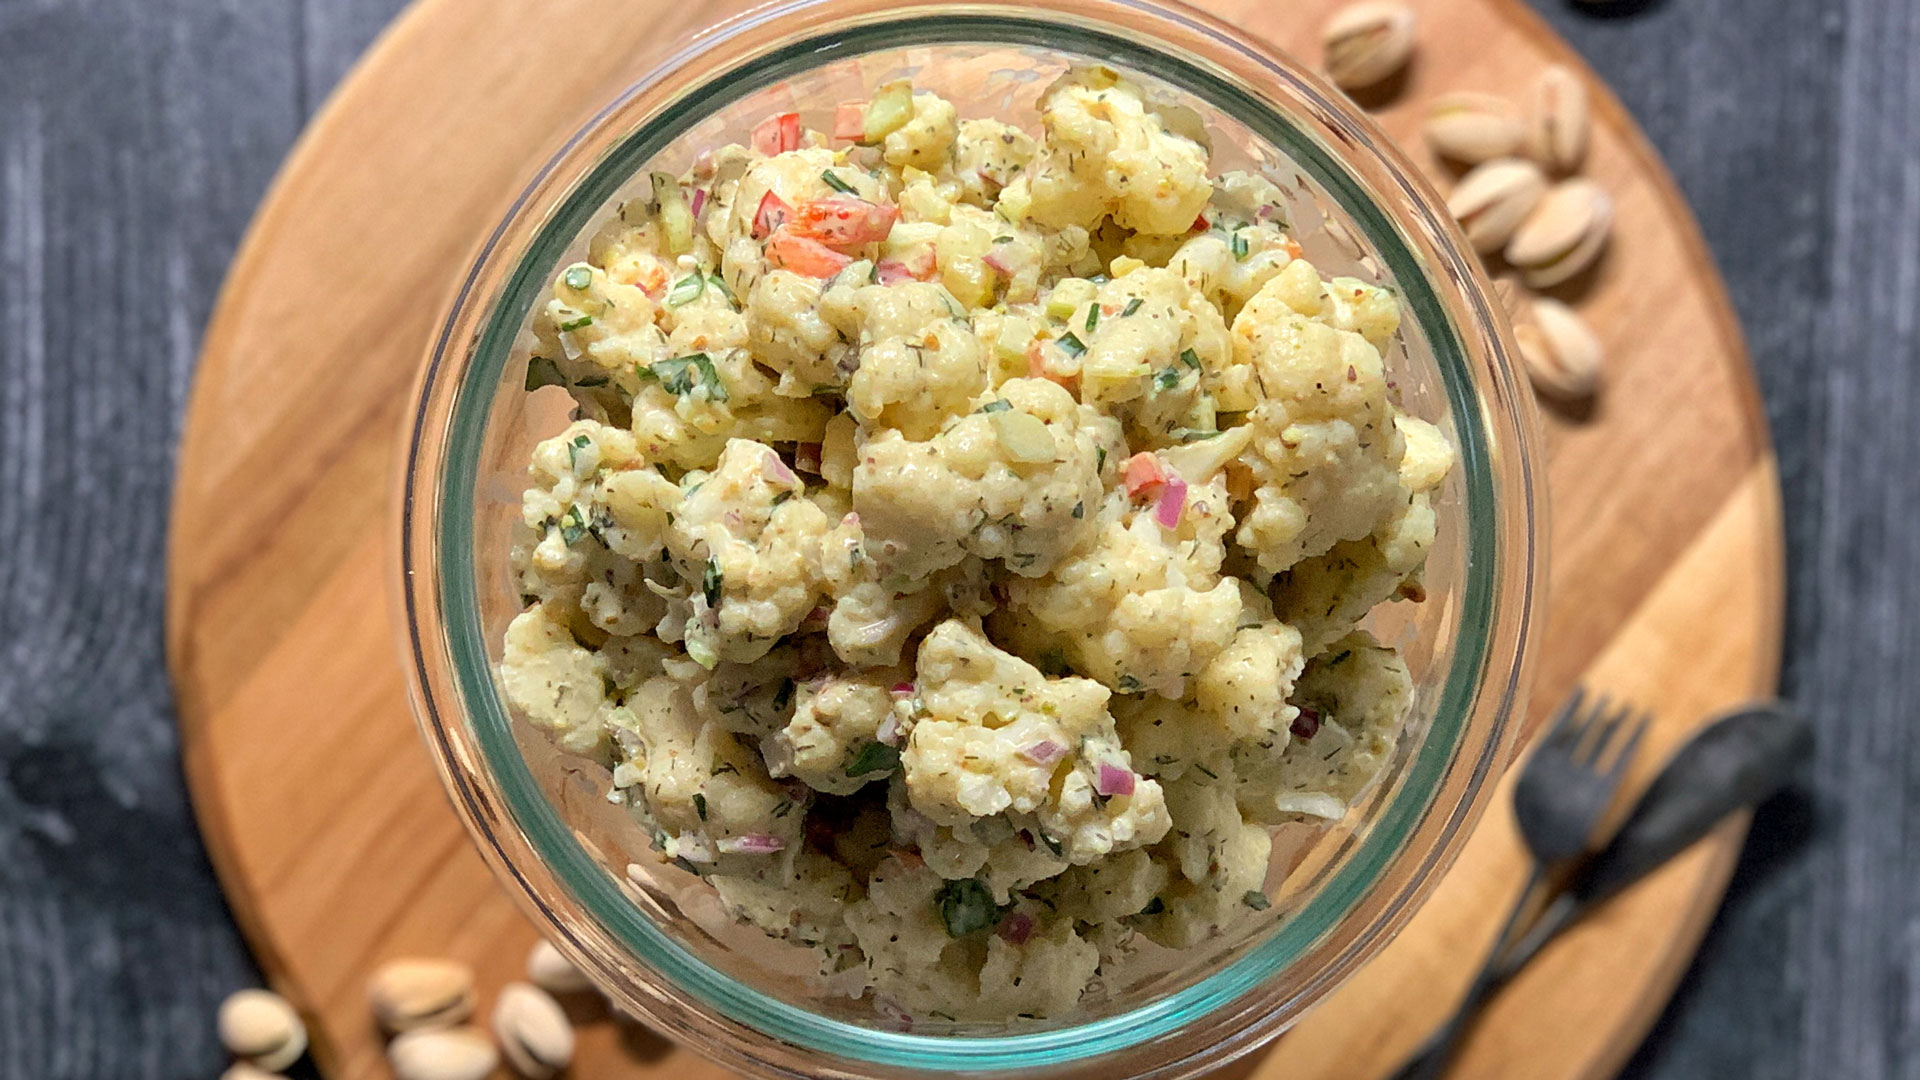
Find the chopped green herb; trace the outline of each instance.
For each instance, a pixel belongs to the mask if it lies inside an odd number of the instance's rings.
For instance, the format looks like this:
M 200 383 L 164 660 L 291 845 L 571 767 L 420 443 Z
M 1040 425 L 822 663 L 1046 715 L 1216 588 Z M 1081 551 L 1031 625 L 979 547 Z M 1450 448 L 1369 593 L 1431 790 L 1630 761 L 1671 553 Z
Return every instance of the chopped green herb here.
M 977 880 L 969 878 L 948 883 L 939 890 L 934 899 L 951 938 L 961 938 L 968 934 L 994 926 L 999 922 L 1002 913 L 994 903 L 990 892 L 986 886 Z
M 873 773 L 891 773 L 899 767 L 901 759 L 900 751 L 896 748 L 879 742 L 872 742 L 863 746 L 846 769 L 846 774 L 850 777 L 858 777 Z
M 1012 235 L 996 236 L 993 241 L 994 244 L 998 244 L 1011 243 L 1014 239 Z
M 824 170 L 821 174 L 822 180 L 830 187 L 836 191 L 845 194 L 857 194 L 856 189 L 829 170 Z
M 1242 901 L 1246 906 L 1255 911 L 1263 911 L 1271 908 L 1271 902 L 1265 894 L 1256 890 L 1250 890 L 1244 894 Z
M 548 357 L 534 356 L 529 359 L 524 389 L 531 391 L 547 386 L 567 386 L 567 381 L 554 361 Z
M 1210 769 L 1203 765 L 1195 763 L 1195 768 L 1202 773 L 1215 780 L 1219 780 L 1219 775 Z
M 701 821 L 708 821 L 708 812 L 707 801 L 704 795 L 700 793 L 696 793 L 691 797 L 698 816 Z
M 665 299 L 666 307 L 677 308 L 698 299 L 706 290 L 707 280 L 698 273 L 692 273 L 678 280 L 669 291 Z
M 591 439 L 586 435 L 582 434 L 574 438 L 568 446 L 569 466 L 570 471 L 577 469 L 577 462 L 579 451 L 591 445 Z
M 1062 350 L 1075 357 L 1083 355 L 1087 350 L 1085 345 L 1074 333 L 1068 332 L 1057 339 L 1056 343 Z
M 578 318 L 558 324 L 558 329 L 563 332 L 569 332 L 591 326 L 595 320 L 592 315 L 581 314 Z
M 1105 447 L 1097 447 L 1097 463 L 1096 467 L 1097 471 L 1103 470 L 1107 459 L 1108 453 Z
M 566 514 L 561 518 L 559 525 L 563 542 L 570 546 L 584 538 L 588 533 L 586 521 L 577 506 L 570 506 Z
M 723 762 L 711 769 L 710 776 L 716 776 L 728 773 L 738 773 L 738 769 L 730 763 Z
M 782 818 L 792 811 L 794 804 L 791 800 L 784 799 L 775 806 L 772 812 L 775 818 Z
M 1190 347 L 1181 352 L 1179 359 L 1187 366 L 1197 371 L 1202 369 L 1202 363 L 1200 357 L 1194 349 Z
M 574 385 L 580 387 L 597 387 L 607 385 L 610 381 L 610 376 L 603 374 L 593 374 L 582 377 L 575 381 Z
M 1179 386 L 1182 376 L 1178 367 L 1170 366 L 1155 373 L 1153 380 L 1154 387 L 1158 390 L 1163 391 L 1171 390 Z
M 773 707 L 777 710 L 783 710 L 792 699 L 795 689 L 795 682 L 790 678 L 783 678 L 773 700 Z
M 1141 915 L 1156 915 L 1165 912 L 1166 908 L 1164 901 L 1161 897 L 1156 896 L 1138 913 Z
M 737 309 L 738 302 L 731 290 L 719 274 L 715 273 L 709 275 L 707 279 L 708 283 L 719 292 L 729 305 Z
M 1129 317 L 1133 315 L 1143 306 L 1144 302 L 1143 298 L 1137 296 L 1130 299 L 1122 312 L 1122 317 Z
M 1249 245 L 1245 236 L 1239 231 L 1235 231 L 1230 238 L 1230 248 L 1236 260 L 1245 260 L 1249 253 Z
M 794 493 L 788 489 L 775 493 L 770 504 L 773 508 L 777 508 L 790 499 L 791 499 Z
M 567 269 L 563 276 L 564 283 L 570 289 L 577 291 L 584 291 L 592 285 L 592 272 L 590 267 L 584 264 L 575 264 Z
M 980 411 L 984 413 L 992 413 L 1006 411 L 1012 408 L 1011 403 L 1004 399 L 997 399 L 984 404 Z
M 1062 856 L 1063 850 L 1060 844 L 1043 830 L 1036 829 L 1035 834 L 1056 858 Z
M 1071 514 L 1072 518 L 1078 520 L 1084 518 L 1084 502 L 1076 502 Z
M 710 608 L 718 606 L 723 592 L 723 577 L 716 557 L 708 557 L 702 578 L 702 588 L 703 594 Z
M 697 389 L 702 390 L 709 400 L 723 402 L 728 400 L 729 395 L 713 363 L 706 353 L 702 352 L 655 363 L 648 366 L 654 376 L 659 379 L 664 389 L 681 397 L 689 396 Z
M 1129 674 L 1122 674 L 1117 681 L 1117 689 L 1123 693 L 1137 693 L 1143 689 L 1143 684 L 1135 677 Z
M 1084 330 L 1090 335 L 1094 333 L 1099 322 L 1100 308 L 1098 303 L 1091 303 L 1089 307 L 1088 313 L 1084 323 Z

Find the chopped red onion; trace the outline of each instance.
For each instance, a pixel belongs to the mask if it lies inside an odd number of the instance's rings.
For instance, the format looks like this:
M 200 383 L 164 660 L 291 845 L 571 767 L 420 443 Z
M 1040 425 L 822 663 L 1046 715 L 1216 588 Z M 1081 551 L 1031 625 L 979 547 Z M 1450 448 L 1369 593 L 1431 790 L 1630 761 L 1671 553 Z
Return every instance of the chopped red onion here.
M 1156 508 L 1156 520 L 1164 527 L 1170 529 L 1178 527 L 1188 488 L 1186 482 L 1176 474 L 1169 471 Z
M 1001 275 L 1011 277 L 1013 273 L 1012 269 L 999 254 L 1000 249 L 996 248 L 982 257 L 981 261 Z
M 1066 746 L 1048 738 L 1018 751 L 1021 755 L 1038 764 L 1046 765 L 1058 760 L 1066 753 Z
M 715 846 L 720 852 L 731 854 L 771 854 L 783 851 L 787 843 L 782 838 L 767 834 L 752 833 L 720 839 Z
M 901 682 L 894 685 L 891 689 L 891 694 L 895 697 L 911 697 L 915 691 L 915 685 L 911 682 Z
M 1095 787 L 1097 793 L 1103 796 L 1130 796 L 1135 792 L 1136 776 L 1132 771 L 1115 765 L 1104 763 L 1099 766 L 1098 777 Z
M 696 188 L 690 203 L 690 212 L 693 217 L 698 218 L 707 200 L 707 191 L 703 188 Z
M 791 484 L 796 483 L 798 479 L 794 472 L 788 467 L 778 453 L 769 451 L 766 457 L 764 469 L 765 475 L 772 481 L 779 484 Z
M 890 714 L 879 724 L 875 734 L 876 741 L 887 746 L 899 746 L 902 740 L 902 730 L 897 716 Z
M 1291 733 L 1300 739 L 1311 741 L 1318 733 L 1322 720 L 1321 716 L 1316 710 L 1302 706 L 1298 710 L 1298 715 L 1290 726 Z
M 1024 912 L 1015 911 L 1008 914 L 1001 921 L 997 930 L 998 936 L 1014 945 L 1024 944 L 1030 937 L 1034 929 L 1034 919 Z

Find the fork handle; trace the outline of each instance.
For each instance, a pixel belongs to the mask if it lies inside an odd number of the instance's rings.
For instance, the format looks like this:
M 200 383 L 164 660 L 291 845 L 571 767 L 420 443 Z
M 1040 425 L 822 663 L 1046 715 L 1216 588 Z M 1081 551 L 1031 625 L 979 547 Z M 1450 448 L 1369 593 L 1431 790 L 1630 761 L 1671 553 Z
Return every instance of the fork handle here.
M 1480 1006 L 1504 983 L 1503 957 L 1535 895 L 1545 881 L 1546 867 L 1536 860 L 1527 882 L 1516 898 L 1482 966 L 1447 1022 L 1430 1037 L 1407 1063 L 1393 1075 L 1392 1080 L 1435 1080 L 1444 1075 L 1461 1040 L 1477 1018 Z

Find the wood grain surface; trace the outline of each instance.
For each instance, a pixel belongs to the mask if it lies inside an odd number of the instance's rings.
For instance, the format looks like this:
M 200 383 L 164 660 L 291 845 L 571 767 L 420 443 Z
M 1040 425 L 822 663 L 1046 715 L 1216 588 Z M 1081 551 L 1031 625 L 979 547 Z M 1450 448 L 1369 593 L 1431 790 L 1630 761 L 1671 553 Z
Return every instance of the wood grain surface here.
M 572 33 L 595 4 L 495 10 L 470 0 L 425 0 L 399 22 L 311 128 L 255 221 L 207 335 L 176 488 L 168 627 L 188 770 L 214 861 L 272 983 L 312 1017 L 316 1058 L 332 1076 L 381 1076 L 382 1043 L 368 1022 L 362 988 L 373 964 L 407 954 L 453 955 L 477 964 L 489 989 L 513 975 L 530 934 L 464 843 L 408 723 L 386 604 L 395 426 L 439 300 L 531 162 L 670 41 L 647 9 L 600 17 L 590 47 Z M 1576 420 L 1550 414 L 1551 493 L 1562 525 L 1553 535 L 1547 644 L 1538 680 L 1548 705 L 1582 677 L 1659 711 L 1649 759 L 1681 740 L 1709 710 L 1773 689 L 1783 588 L 1776 479 L 1742 344 L 1690 218 L 1627 117 L 1596 84 L 1598 130 L 1585 169 L 1612 190 L 1627 230 L 1603 266 L 1565 294 L 1588 311 L 1614 353 L 1603 395 Z M 1570 937 L 1503 1000 L 1461 1060 L 1460 1075 L 1611 1076 L 1659 1011 L 1715 906 L 1739 842 L 1735 827 Z M 1502 809 L 1473 841 L 1462 867 L 1381 958 L 1252 1067 L 1258 1076 L 1377 1076 L 1387 1072 L 1459 992 L 1526 864 Z M 1519 93 L 1562 46 L 1520 6 L 1484 0 L 1453 6 L 1426 30 L 1421 60 L 1394 97 L 1375 102 L 1390 131 L 1410 136 L 1426 99 L 1450 89 Z M 1213 10 L 1305 54 L 1328 3 L 1298 5 L 1286 21 L 1239 0 L 1217 0 Z M 637 1062 L 600 1038 L 582 1053 L 583 1073 L 706 1068 L 674 1048 Z M 540 61 L 571 48 L 576 60 L 563 75 Z M 1696 615 L 1718 609 L 1732 628 L 1711 631 Z M 360 377 L 334 377 L 344 357 Z M 1696 358 L 1676 370 L 1668 351 Z
M 161 532 L 175 440 L 200 326 L 233 245 L 274 165 L 326 89 L 396 8 L 396 0 L 230 3 L 213 0 L 0 0 L 0 421 L 0 796 L 0 1077 L 212 1076 L 220 1059 L 208 1019 L 217 997 L 251 977 L 196 845 L 179 786 L 158 634 Z M 1612 82 L 1664 152 L 1698 211 L 1747 325 L 1780 442 L 1793 580 L 1786 688 L 1816 705 L 1823 733 L 1808 795 L 1767 807 L 1724 911 L 1678 1003 L 1628 1072 L 1634 1076 L 1875 1077 L 1913 1074 L 1920 1019 L 1902 1005 L 1912 978 L 1910 882 L 1920 860 L 1900 825 L 1917 769 L 1907 717 L 1916 700 L 1907 610 L 1920 595 L 1920 546 L 1913 542 L 1915 447 L 1903 431 L 1914 408 L 1912 290 L 1920 244 L 1920 119 L 1911 64 L 1920 31 L 1905 0 L 1810 5 L 1784 0 L 1700 0 L 1617 5 L 1614 15 L 1551 2 L 1542 8 Z

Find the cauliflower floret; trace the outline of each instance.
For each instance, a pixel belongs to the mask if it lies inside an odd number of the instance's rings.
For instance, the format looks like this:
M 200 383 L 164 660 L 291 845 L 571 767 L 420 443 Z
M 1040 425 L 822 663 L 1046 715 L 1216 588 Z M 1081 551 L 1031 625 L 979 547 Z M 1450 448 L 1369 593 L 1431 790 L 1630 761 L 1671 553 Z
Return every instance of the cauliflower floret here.
M 1308 652 L 1318 652 L 1351 630 L 1378 604 L 1397 597 L 1420 597 L 1419 573 L 1436 534 L 1436 520 L 1427 493 L 1408 495 L 1406 505 L 1375 533 L 1360 540 L 1339 542 L 1324 554 L 1297 563 L 1275 578 L 1270 591 L 1277 613 L 1300 628 Z
M 1212 191 L 1205 150 L 1189 138 L 1169 132 L 1159 116 L 1146 103 L 1138 86 L 1105 66 L 1073 69 L 1048 88 L 1040 103 L 1044 134 L 1032 166 L 1003 190 L 1001 204 L 1015 221 L 1024 216 L 1054 227 L 1073 225 L 1092 227 L 1109 214 L 1120 226 L 1146 233 L 1177 234 L 1186 232 L 1207 204 Z
M 1045 578 L 1032 581 L 1012 580 L 1007 586 L 1012 613 L 1066 653 L 1073 668 L 1124 694 L 1148 692 L 1175 699 L 1184 696 L 1189 680 L 1232 640 L 1242 607 L 1238 584 L 1220 577 L 1226 531 L 1232 526 L 1223 476 L 1191 488 L 1176 528 L 1162 526 L 1153 506 L 1133 506 L 1121 492 L 1111 495 L 1099 514 L 1101 523 L 1096 537 Z
M 1115 922 L 1137 915 L 1165 890 L 1170 881 L 1169 866 L 1155 859 L 1149 850 L 1136 848 L 1091 865 L 1073 867 L 1047 884 L 1046 891 L 1061 917 L 1088 923 Z
M 1266 282 L 1273 279 L 1301 254 L 1298 245 L 1272 224 L 1243 226 L 1228 232 L 1208 231 L 1185 241 L 1166 261 L 1167 270 L 1180 276 L 1188 286 L 1207 300 L 1224 318 L 1231 319 Z
M 630 387 L 636 365 L 650 364 L 668 357 L 666 336 L 655 323 L 655 303 L 643 287 L 614 280 L 606 271 L 578 262 L 561 271 L 552 288 L 553 295 L 542 313 L 543 325 L 558 337 L 560 369 L 573 386 L 592 387 L 617 382 Z
M 896 431 L 882 430 L 861 444 L 853 481 L 853 505 L 865 537 L 866 553 L 877 560 L 885 573 L 919 578 L 959 562 L 967 553 L 1000 560 L 1017 575 L 1044 575 L 1091 529 L 1089 511 L 1100 499 L 1099 454 L 1119 442 L 1115 425 L 1053 383 L 1036 379 L 1015 379 L 999 386 L 999 398 L 955 421 L 929 441 L 912 441 Z
M 1263 888 L 1273 843 L 1267 829 L 1242 819 L 1231 783 L 1195 771 L 1165 786 L 1175 826 L 1152 853 L 1179 872 L 1161 894 L 1159 907 L 1151 906 L 1133 921 L 1150 940 L 1169 948 L 1189 948 L 1210 936 L 1231 919 L 1266 906 Z
M 1022 911 L 1030 927 L 1019 943 L 993 931 L 1003 917 L 982 885 L 972 880 L 945 881 L 926 864 L 913 865 L 894 857 L 879 865 L 869 883 L 868 898 L 849 909 L 847 919 L 866 957 L 875 990 L 885 1000 L 909 1013 L 961 1020 L 1003 1020 L 1010 1016 L 1058 1014 L 1073 1007 L 1099 965 L 1098 949 L 1075 933 L 1069 920 L 1049 918 L 1041 921 Z
M 948 419 L 966 412 L 986 384 L 986 352 L 941 286 L 911 281 L 894 287 L 871 285 L 856 289 L 852 302 L 860 321 L 858 363 L 847 388 L 847 403 L 861 420 L 874 426 L 897 429 L 910 439 L 925 440 L 936 434 Z
M 690 484 L 672 521 L 667 540 L 677 569 L 687 585 L 684 634 L 689 654 L 710 668 L 715 660 L 749 661 L 765 655 L 781 636 L 794 632 L 813 609 L 821 591 L 820 553 L 829 522 L 819 508 L 802 496 L 802 483 L 773 449 L 747 440 L 731 439 L 712 474 L 689 474 Z
M 645 682 L 610 719 L 630 765 L 639 774 L 633 791 L 642 800 L 636 807 L 650 818 L 669 857 L 680 857 L 703 869 L 713 867 L 725 873 L 756 876 L 765 870 L 765 860 L 776 858 L 788 865 L 801 846 L 805 806 L 768 774 L 757 756 L 725 727 L 702 719 L 687 687 L 665 676 Z
M 1035 144 L 1030 135 L 1016 127 L 994 119 L 968 119 L 960 122 L 953 157 L 952 172 L 971 204 L 989 209 L 1004 187 L 1029 166 L 1035 153 Z
M 873 780 L 884 780 L 896 770 L 900 757 L 896 741 L 880 741 L 880 729 L 892 717 L 895 732 L 910 708 L 904 696 L 896 696 L 895 687 L 911 687 L 913 672 L 897 666 L 823 676 L 799 684 L 792 718 L 763 748 L 773 776 L 795 776 L 816 790 L 837 794 L 849 794 Z
M 768 739 L 788 724 L 795 712 L 796 677 L 819 668 L 823 660 L 816 638 L 800 638 L 784 641 L 764 656 L 747 663 L 719 662 L 712 671 L 691 685 L 692 699 L 701 717 L 730 731 L 760 739 Z
M 508 703 L 536 727 L 556 734 L 562 748 L 577 755 L 598 756 L 605 750 L 607 715 L 611 705 L 604 692 L 606 662 L 599 653 L 581 646 L 569 630 L 562 614 L 543 604 L 537 604 L 513 618 L 507 630 L 499 677 Z
M 1110 852 L 1153 843 L 1168 827 L 1157 784 L 1136 776 L 1106 710 L 1107 690 L 1089 679 L 1048 679 L 1037 668 L 993 646 L 981 632 L 951 619 L 933 629 L 917 657 L 923 714 L 914 723 L 902 760 L 912 808 L 941 825 L 958 826 L 1001 813 L 1033 814 L 1049 847 L 1057 846 L 1066 861 L 1083 864 Z M 1123 783 L 1132 793 L 1098 794 Z
M 803 850 L 792 862 L 790 870 L 784 860 L 763 858 L 757 873 L 715 873 L 708 878 L 735 919 L 753 924 L 772 937 L 823 951 L 824 971 L 834 971 L 859 961 L 853 953 L 854 939 L 845 919 L 848 908 L 861 894 L 860 886 L 846 867 L 825 855 Z
M 1284 271 L 1261 289 L 1236 318 L 1233 329 L 1237 362 L 1251 367 L 1262 397 L 1248 418 L 1254 434 L 1249 464 L 1256 485 L 1251 506 L 1242 519 L 1236 537 L 1267 573 L 1278 574 L 1303 559 L 1324 553 L 1339 541 L 1365 538 L 1405 504 L 1398 472 L 1405 442 L 1393 420 L 1380 353 L 1357 333 L 1335 329 L 1298 311 L 1286 300 L 1290 274 Z
M 908 637 L 945 611 L 979 617 L 991 610 L 985 564 L 978 558 L 967 556 L 958 564 L 915 579 L 899 574 L 881 575 L 880 564 L 867 554 L 865 536 L 858 514 L 847 513 L 823 543 L 822 567 L 833 604 L 828 616 L 828 636 L 835 652 L 847 663 L 856 666 L 890 665 L 897 663 Z
M 652 482 L 673 486 L 645 464 L 630 433 L 583 419 L 535 447 L 529 472 L 534 484 L 522 495 L 521 532 L 511 556 L 523 593 L 561 607 L 571 607 L 601 632 L 625 637 L 652 630 L 666 610 L 664 602 L 649 589 L 643 569 L 632 560 L 649 558 L 659 551 L 659 532 L 633 532 L 620 525 L 618 511 L 627 504 L 622 492 Z
M 1134 429 L 1150 438 L 1162 437 L 1192 410 L 1205 371 L 1225 366 L 1233 353 L 1225 322 L 1207 299 L 1171 270 L 1139 269 L 1101 285 L 1095 298 L 1075 307 L 1066 324 L 1086 348 L 1079 360 L 1082 399 L 1109 406 L 1132 403 L 1124 412 Z
M 1233 756 L 1247 745 L 1279 751 L 1298 712 L 1287 700 L 1304 665 L 1299 631 L 1280 622 L 1260 622 L 1240 627 L 1231 642 L 1194 677 L 1191 700 L 1182 702 L 1153 698 L 1122 701 L 1114 707 L 1117 730 L 1143 772 L 1164 780 L 1180 779 L 1192 768 L 1219 776 L 1230 770 Z
M 1374 784 L 1389 760 L 1411 706 L 1412 680 L 1400 655 L 1361 630 L 1337 641 L 1309 662 L 1292 696 L 1300 714 L 1295 737 L 1276 755 L 1267 748 L 1252 748 L 1236 756 L 1235 767 L 1241 778 L 1240 806 L 1250 818 L 1267 823 L 1337 819 Z
M 1060 874 L 1070 865 L 1031 815 L 998 815 L 958 826 L 941 825 L 912 809 L 903 784 L 892 785 L 887 802 L 894 835 L 903 843 L 911 844 L 934 870 L 951 881 L 971 877 L 985 884 L 997 904 L 1011 903 L 1015 891 Z
M 776 269 L 759 278 L 748 294 L 746 310 L 753 357 L 780 375 L 777 393 L 800 399 L 818 391 L 843 388 L 856 357 L 842 330 L 829 321 L 822 312 L 824 283 L 783 269 Z
M 883 159 L 890 165 L 900 168 L 910 167 L 929 172 L 939 171 L 952 155 L 959 130 L 956 107 L 934 93 L 918 92 L 913 95 L 913 114 L 902 126 L 885 136 L 882 146 Z

